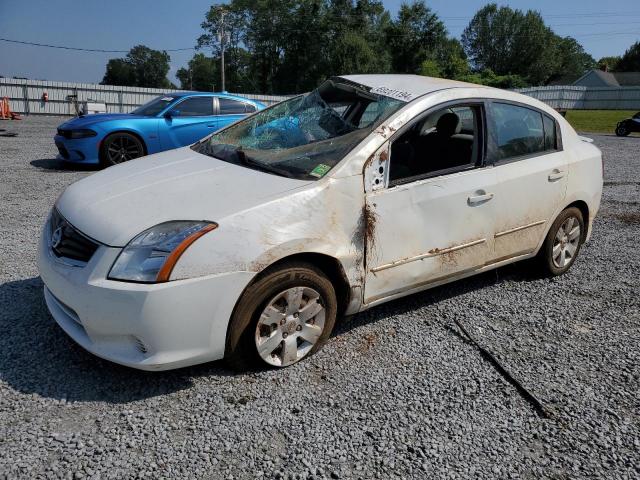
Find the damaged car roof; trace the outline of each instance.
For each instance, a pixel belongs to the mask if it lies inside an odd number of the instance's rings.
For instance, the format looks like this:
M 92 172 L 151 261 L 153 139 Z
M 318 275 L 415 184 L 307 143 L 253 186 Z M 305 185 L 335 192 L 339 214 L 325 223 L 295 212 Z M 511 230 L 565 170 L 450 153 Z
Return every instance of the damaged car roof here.
M 475 84 L 445 79 L 408 74 L 364 74 L 360 75 L 350 75 L 338 77 L 352 82 L 369 87 L 373 93 L 377 93 L 409 102 L 418 97 L 443 89 L 469 87 L 476 88 L 491 88 Z

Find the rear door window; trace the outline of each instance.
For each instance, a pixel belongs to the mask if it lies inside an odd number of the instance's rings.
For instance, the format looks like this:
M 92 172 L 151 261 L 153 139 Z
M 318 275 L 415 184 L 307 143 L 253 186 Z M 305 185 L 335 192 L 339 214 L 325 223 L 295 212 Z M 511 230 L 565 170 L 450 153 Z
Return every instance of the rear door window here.
M 490 132 L 495 142 L 494 160 L 501 160 L 543 152 L 547 149 L 542 112 L 521 106 L 502 103 L 491 103 L 491 112 Z M 555 137 L 555 127 L 553 135 Z M 551 142 L 551 137 L 547 140 Z

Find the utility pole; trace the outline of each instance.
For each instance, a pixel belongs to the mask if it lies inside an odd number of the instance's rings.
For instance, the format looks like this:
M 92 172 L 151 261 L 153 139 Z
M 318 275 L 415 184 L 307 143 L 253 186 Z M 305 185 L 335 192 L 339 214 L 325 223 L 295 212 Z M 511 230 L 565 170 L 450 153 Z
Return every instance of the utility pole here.
M 226 38 L 225 33 L 225 26 L 224 22 L 225 14 L 224 7 L 221 11 L 221 16 L 219 32 L 219 36 L 221 47 L 221 91 L 226 91 L 225 84 L 225 65 L 224 61 L 225 47 L 225 42 Z

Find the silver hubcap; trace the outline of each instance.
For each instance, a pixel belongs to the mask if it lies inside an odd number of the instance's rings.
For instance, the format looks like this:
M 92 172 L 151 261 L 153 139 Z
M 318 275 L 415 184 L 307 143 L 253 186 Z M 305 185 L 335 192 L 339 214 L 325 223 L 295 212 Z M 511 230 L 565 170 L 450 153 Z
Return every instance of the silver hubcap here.
M 568 217 L 563 223 L 558 230 L 554 239 L 552 254 L 552 261 L 556 268 L 563 268 L 571 262 L 574 258 L 578 248 L 581 236 L 581 232 L 580 225 L 576 217 Z
M 293 287 L 278 294 L 269 302 L 261 314 L 255 331 L 255 344 L 260 357 L 266 362 L 272 365 L 282 367 L 290 365 L 304 358 L 314 346 L 320 337 L 324 328 L 325 312 L 320 295 L 316 290 L 308 287 Z

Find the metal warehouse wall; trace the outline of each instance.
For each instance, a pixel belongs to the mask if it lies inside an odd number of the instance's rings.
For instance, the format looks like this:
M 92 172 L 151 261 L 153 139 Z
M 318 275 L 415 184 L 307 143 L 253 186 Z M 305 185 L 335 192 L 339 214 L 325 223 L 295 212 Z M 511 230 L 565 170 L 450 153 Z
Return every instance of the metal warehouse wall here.
M 548 87 L 535 87 L 515 90 L 515 91 L 532 97 L 549 104 L 552 108 L 569 110 L 578 109 L 628 110 L 640 110 L 640 87 L 590 87 L 568 86 L 552 86 Z
M 114 86 L 84 83 L 78 83 L 0 78 L 0 98 L 8 97 L 12 111 L 23 114 L 75 115 L 72 105 L 67 99 L 68 95 L 77 95 L 79 102 L 90 100 L 102 101 L 106 103 L 108 112 L 121 112 L 126 113 L 156 97 L 162 94 L 182 90 L 155 89 L 151 88 Z M 256 100 L 268 105 L 281 101 L 290 97 L 284 96 L 249 94 L 238 94 L 245 97 Z M 48 102 L 42 101 L 42 96 L 45 91 L 48 95 Z

